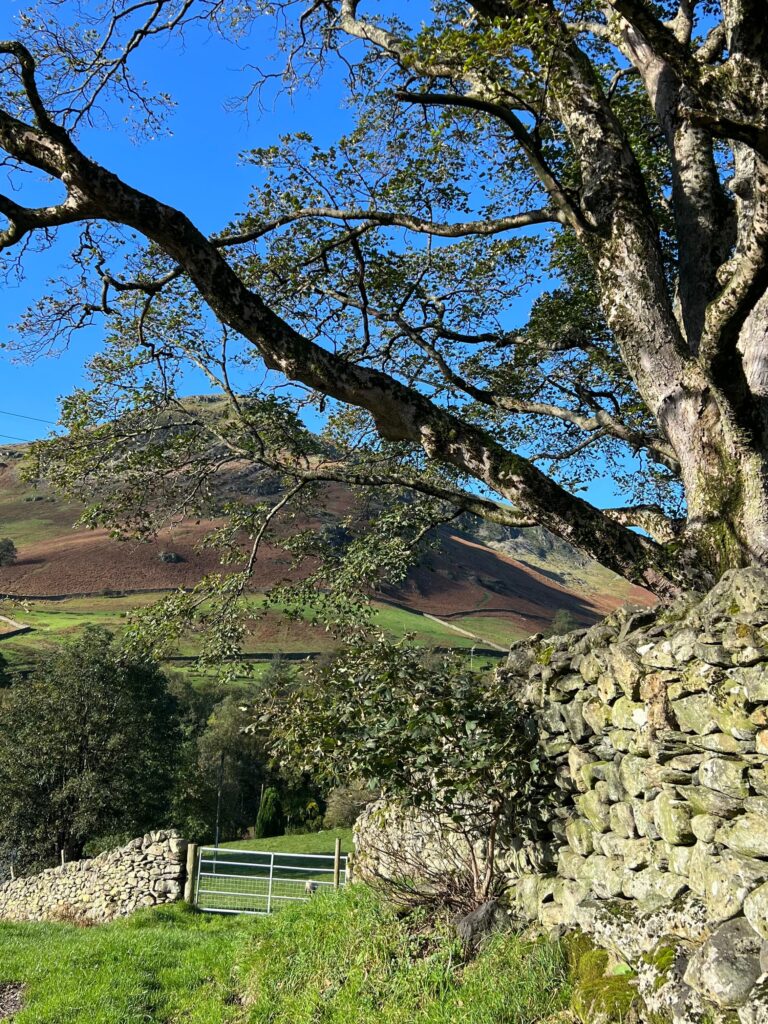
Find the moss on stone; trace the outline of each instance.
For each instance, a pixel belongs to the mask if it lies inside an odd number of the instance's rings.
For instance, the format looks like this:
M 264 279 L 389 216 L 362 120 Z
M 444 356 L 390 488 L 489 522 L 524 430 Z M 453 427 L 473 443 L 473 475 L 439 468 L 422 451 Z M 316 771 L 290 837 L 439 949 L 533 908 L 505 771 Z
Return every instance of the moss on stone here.
M 616 973 L 616 967 L 608 974 L 611 959 L 608 952 L 594 944 L 590 938 L 580 931 L 567 933 L 562 942 L 568 966 L 568 979 L 572 989 L 571 1010 L 582 1024 L 593 1024 L 598 1020 L 607 1024 L 619 1024 L 625 1020 L 630 1009 L 639 999 L 636 989 L 634 972 L 622 965 L 623 973 Z
M 582 982 L 575 986 L 571 1001 L 571 1010 L 583 1024 L 594 1024 L 599 1021 L 609 1024 L 619 1024 L 626 1021 L 632 1007 L 638 1003 L 640 998 L 637 992 L 635 976 L 631 974 L 606 976 Z
M 676 953 L 675 947 L 667 945 L 659 945 L 652 953 L 644 954 L 643 961 L 655 969 L 656 975 L 654 982 L 654 991 L 658 991 L 667 981 L 670 973 L 675 963 Z
M 592 951 L 596 948 L 591 939 L 579 930 L 574 930 L 566 934 L 561 941 L 561 943 L 567 962 L 569 975 L 575 977 L 581 958 Z
M 595 948 L 584 954 L 580 959 L 577 966 L 575 974 L 575 979 L 579 984 L 583 983 L 587 983 L 598 980 L 605 976 L 608 966 L 609 960 L 608 953 L 604 950 Z
M 554 646 L 549 646 L 538 652 L 536 659 L 537 663 L 543 666 L 548 666 L 550 663 L 555 649 Z

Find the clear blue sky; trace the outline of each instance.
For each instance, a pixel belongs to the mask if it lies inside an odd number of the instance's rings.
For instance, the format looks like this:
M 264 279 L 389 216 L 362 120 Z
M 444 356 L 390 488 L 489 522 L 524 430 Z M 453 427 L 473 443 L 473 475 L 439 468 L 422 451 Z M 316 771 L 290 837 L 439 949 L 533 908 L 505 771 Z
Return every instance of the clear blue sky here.
M 183 209 L 205 232 L 222 228 L 234 214 L 244 209 L 254 170 L 239 164 L 238 153 L 275 142 L 279 134 L 301 130 L 310 131 L 321 144 L 329 142 L 343 130 L 348 118 L 341 105 L 342 91 L 338 78 L 330 74 L 308 104 L 305 97 L 278 96 L 265 113 L 252 106 L 247 115 L 224 110 L 226 102 L 244 93 L 248 81 L 241 70 L 246 63 L 266 63 L 276 46 L 268 31 L 254 33 L 246 49 L 239 50 L 201 29 L 189 34 L 183 53 L 178 46 L 148 47 L 142 62 L 135 65 L 153 87 L 171 93 L 177 104 L 168 124 L 172 134 L 138 146 L 118 127 L 108 131 L 90 131 L 80 138 L 82 149 L 134 185 Z M 81 335 L 70 352 L 36 360 L 32 365 L 18 365 L 11 354 L 0 351 L 1 392 L 0 442 L 11 435 L 30 440 L 47 432 L 45 424 L 9 417 L 5 412 L 16 412 L 52 421 L 57 420 L 57 400 L 83 381 L 83 365 L 89 354 L 98 348 L 99 334 Z M 68 247 L 64 239 L 53 250 L 27 259 L 25 281 L 3 285 L 0 291 L 0 343 L 8 340 L 9 328 L 67 257 Z M 14 14 L 25 6 L 20 0 L 1 0 L 0 5 L 0 39 L 14 36 Z M 52 185 L 34 184 L 35 202 L 56 195 Z
M 243 94 L 250 80 L 243 68 L 247 63 L 265 65 L 277 49 L 266 18 L 241 50 L 200 28 L 188 34 L 183 51 L 174 43 L 147 47 L 134 67 L 152 88 L 172 94 L 177 106 L 169 121 L 170 134 L 137 146 L 119 126 L 109 130 L 90 130 L 78 140 L 84 151 L 121 175 L 126 181 L 184 210 L 205 232 L 219 229 L 244 208 L 254 170 L 240 164 L 238 153 L 275 142 L 282 133 L 308 130 L 320 145 L 332 142 L 349 125 L 349 115 L 344 109 L 340 71 L 329 71 L 312 95 L 275 96 L 265 112 L 252 105 L 248 114 L 224 110 L 227 102 Z M 83 367 L 89 355 L 99 348 L 99 330 L 80 333 L 71 350 L 22 365 L 9 353 L 0 348 L 0 443 L 43 436 L 51 429 L 46 423 L 10 416 L 12 412 L 51 422 L 57 419 L 58 400 L 84 381 Z M 77 235 L 73 228 L 52 250 L 25 258 L 26 279 L 0 287 L 0 344 L 8 341 L 9 328 L 67 257 L 69 244 Z M 25 6 L 23 0 L 0 0 L 0 39 L 14 36 L 14 15 Z M 586 495 L 597 504 L 615 504 L 618 497 L 609 482 L 597 482 Z M 20 201 L 56 201 L 55 184 L 40 182 L 25 186 L 34 192 Z M 421 0 L 411 0 L 408 11 L 416 17 Z M 205 390 L 204 384 L 191 381 L 192 390 Z

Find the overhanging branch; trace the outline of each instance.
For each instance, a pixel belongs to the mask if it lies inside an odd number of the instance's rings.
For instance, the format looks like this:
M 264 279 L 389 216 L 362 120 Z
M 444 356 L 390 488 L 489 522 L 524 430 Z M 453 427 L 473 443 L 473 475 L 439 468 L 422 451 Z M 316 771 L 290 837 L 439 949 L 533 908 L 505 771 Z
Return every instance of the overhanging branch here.
M 348 361 L 297 332 L 244 283 L 216 246 L 181 212 L 132 187 L 82 153 L 69 138 L 65 144 L 0 112 L 0 144 L 12 158 L 46 168 L 87 202 L 88 216 L 132 228 L 160 247 L 180 267 L 220 321 L 237 332 L 257 349 L 267 366 L 284 374 L 289 379 L 342 402 L 369 410 L 383 439 L 407 441 L 421 447 L 427 456 L 481 482 L 510 501 L 519 510 L 616 571 L 661 593 L 675 590 L 674 569 L 656 545 L 604 516 L 596 507 L 566 491 L 518 453 L 508 451 L 491 433 L 439 406 L 421 392 L 376 369 Z

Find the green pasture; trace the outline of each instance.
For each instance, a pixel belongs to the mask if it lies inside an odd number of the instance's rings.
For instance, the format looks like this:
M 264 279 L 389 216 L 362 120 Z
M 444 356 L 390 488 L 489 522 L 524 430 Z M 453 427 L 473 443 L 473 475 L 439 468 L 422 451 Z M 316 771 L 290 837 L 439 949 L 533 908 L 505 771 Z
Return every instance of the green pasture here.
M 312 833 L 280 836 L 271 838 L 251 839 L 229 842 L 222 846 L 227 849 L 255 850 L 291 854 L 333 854 L 337 837 L 341 842 L 341 849 L 344 854 L 351 852 L 353 847 L 352 828 L 340 828 Z
M 32 632 L 0 641 L 3 654 L 13 666 L 25 668 L 35 654 L 54 647 L 63 640 L 76 635 L 88 624 L 97 624 L 119 633 L 125 626 L 128 612 L 155 602 L 161 594 L 136 594 L 113 597 L 100 596 L 49 601 L 0 601 L 0 613 L 32 628 Z M 474 640 L 422 615 L 387 604 L 375 603 L 373 620 L 375 624 L 393 636 L 411 635 L 415 643 L 426 648 L 439 647 L 468 651 L 475 646 L 483 646 L 484 639 L 503 645 L 515 636 L 515 630 L 502 621 L 480 616 L 464 616 L 453 621 L 463 629 L 477 633 L 480 639 Z M 285 615 L 277 608 L 260 615 L 262 598 L 256 594 L 250 602 L 254 618 L 244 644 L 244 653 L 269 655 L 322 653 L 333 649 L 338 641 L 320 626 L 311 625 L 309 611 L 299 623 Z M 249 663 L 248 675 L 232 683 L 235 688 L 249 689 L 269 668 L 270 661 Z M 167 667 L 186 674 L 193 683 L 203 679 L 193 662 L 170 658 Z M 194 635 L 181 639 L 175 654 L 180 658 L 194 658 L 198 649 Z
M 553 1024 L 562 1020 L 569 994 L 565 958 L 558 943 L 526 941 L 510 933 L 494 937 L 475 960 L 466 963 L 449 927 L 438 925 L 428 937 L 423 928 L 402 919 L 365 886 L 356 885 L 293 905 L 272 916 L 206 915 L 179 904 L 142 912 L 107 925 L 83 928 L 67 923 L 0 924 L 0 985 L 22 985 L 22 1007 L 13 1024 L 344 1024 Z

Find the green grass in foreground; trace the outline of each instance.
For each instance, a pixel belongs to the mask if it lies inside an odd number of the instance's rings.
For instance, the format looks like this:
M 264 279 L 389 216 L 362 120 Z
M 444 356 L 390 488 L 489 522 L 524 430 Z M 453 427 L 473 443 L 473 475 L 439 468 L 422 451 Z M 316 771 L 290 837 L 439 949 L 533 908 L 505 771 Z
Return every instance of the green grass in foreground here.
M 416 937 L 367 887 L 354 886 L 344 892 L 321 897 L 266 918 L 218 918 L 192 912 L 182 905 L 142 912 L 127 920 L 88 929 L 65 924 L 0 924 L 0 981 L 25 983 L 25 1005 L 13 1024 L 144 1024 L 151 1022 L 199 1024 L 542 1024 L 568 1004 L 564 960 L 559 946 L 544 942 L 530 944 L 508 934 L 493 938 L 474 962 L 462 966 L 458 944 L 450 936 Z

